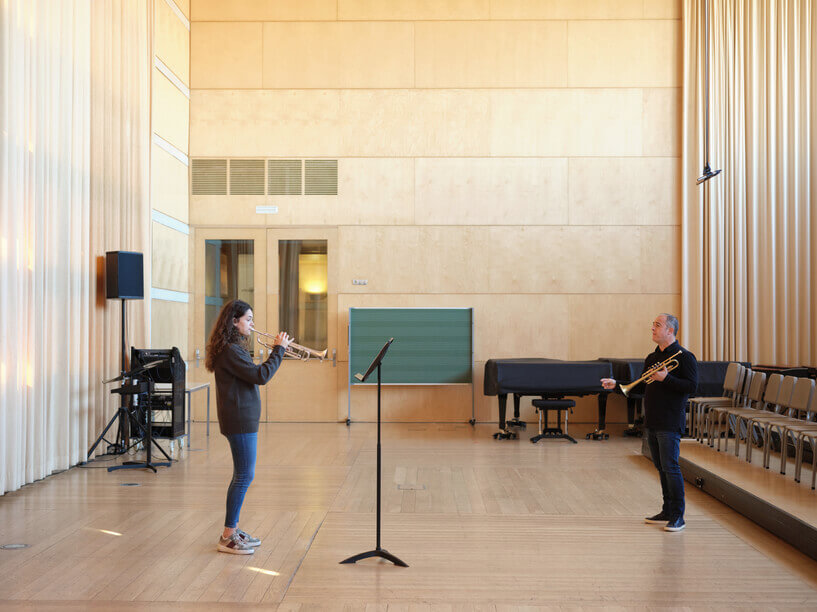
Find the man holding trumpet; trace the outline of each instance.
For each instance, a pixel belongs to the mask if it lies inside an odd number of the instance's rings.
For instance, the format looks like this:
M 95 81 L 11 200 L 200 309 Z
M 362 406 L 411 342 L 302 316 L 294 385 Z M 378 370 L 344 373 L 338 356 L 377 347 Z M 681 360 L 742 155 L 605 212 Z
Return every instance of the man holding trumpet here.
M 676 338 L 679 327 L 678 319 L 670 314 L 662 313 L 656 317 L 652 324 L 652 340 L 659 346 L 644 360 L 644 374 L 632 386 L 622 387 L 626 393 L 645 384 L 644 396 L 645 424 L 648 442 L 653 462 L 660 475 L 663 498 L 663 505 L 660 514 L 644 519 L 646 523 L 655 524 L 665 523 L 664 531 L 676 532 L 684 529 L 684 485 L 679 463 L 680 442 L 685 426 L 685 409 L 688 396 L 696 391 L 698 379 L 697 360 L 693 354 L 681 346 Z M 605 377 L 601 382 L 604 389 L 611 390 L 617 386 L 617 380 Z

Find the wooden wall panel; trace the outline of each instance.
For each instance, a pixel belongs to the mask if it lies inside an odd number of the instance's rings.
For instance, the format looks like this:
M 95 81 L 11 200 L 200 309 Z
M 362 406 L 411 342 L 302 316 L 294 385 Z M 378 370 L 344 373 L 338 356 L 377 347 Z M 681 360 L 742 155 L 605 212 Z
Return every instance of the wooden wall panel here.
M 189 356 L 188 347 L 187 324 L 189 313 L 189 304 L 185 303 L 160 300 L 151 300 L 151 324 L 152 348 L 170 348 L 174 346 L 178 347 L 183 358 L 187 360 Z M 211 415 L 215 415 L 215 397 L 214 390 L 211 390 Z
M 678 50 L 681 40 L 681 26 L 678 20 L 619 20 L 615 21 L 572 21 L 568 27 L 568 82 L 570 87 L 678 87 L 681 83 L 681 58 Z
M 189 291 L 188 276 L 189 265 L 188 258 L 188 246 L 189 236 L 153 221 L 152 226 L 152 287 L 183 292 Z
M 154 132 L 183 152 L 188 150 L 190 106 L 188 98 L 158 70 L 154 68 L 153 73 L 152 108 L 155 110 L 152 114 L 152 128 Z
M 550 90 L 494 90 L 490 93 L 491 105 L 491 138 L 490 153 L 494 156 L 633 156 L 642 154 L 642 124 L 643 101 L 641 89 L 554 89 Z
M 408 22 L 374 23 L 301 22 L 295 23 L 278 22 L 263 24 L 263 87 L 288 89 L 307 88 L 389 88 L 412 87 L 414 83 L 414 26 Z
M 344 362 L 348 360 L 347 332 L 349 307 L 423 307 L 474 308 L 474 357 L 478 362 L 493 358 L 532 357 L 568 358 L 569 350 L 569 328 L 552 322 L 567 320 L 569 303 L 567 295 L 535 294 L 444 294 L 440 295 L 418 294 L 353 294 L 343 293 L 338 296 L 338 328 L 344 331 L 339 335 L 338 359 Z
M 406 0 L 394 1 L 372 0 L 337 0 L 338 19 L 347 20 L 472 20 L 490 19 L 489 0 Z
M 416 24 L 416 86 L 432 88 L 481 87 L 564 87 L 567 83 L 567 23 L 558 21 L 525 22 L 467 21 L 453 22 L 428 22 Z
M 642 233 L 639 228 L 550 226 L 456 227 L 447 226 L 403 227 L 340 227 L 340 286 L 352 278 L 367 278 L 368 286 L 351 287 L 350 293 L 479 293 L 487 291 L 491 293 L 638 293 L 642 286 L 642 274 L 651 272 L 651 266 L 642 263 Z
M 227 3 L 223 0 L 193 0 L 192 17 L 193 21 L 211 21 L 218 22 L 241 21 L 285 21 L 334 20 L 337 15 L 337 0 L 295 0 L 291 1 L 271 0 L 231 0 Z
M 261 23 L 228 23 L 194 22 L 191 25 L 191 86 L 195 88 L 260 88 L 262 84 L 262 31 L 263 27 Z M 194 3 L 194 14 L 197 7 Z
M 611 2 L 607 0 L 490 0 L 491 18 L 496 19 L 518 19 L 522 20 L 565 19 L 638 19 L 643 17 L 645 0 L 618 0 Z M 654 0 L 646 0 L 648 4 Z
M 651 324 L 657 314 L 667 312 L 680 317 L 680 297 L 677 292 L 671 294 L 583 295 L 569 296 L 569 358 L 578 360 L 602 357 L 628 357 L 643 358 L 656 347 L 651 341 Z M 683 344 L 684 323 L 681 319 L 681 332 L 679 337 Z
M 569 160 L 569 223 L 579 225 L 614 225 L 627 226 L 650 225 L 680 225 L 680 158 L 670 157 L 651 158 L 645 157 L 613 158 L 573 158 Z
M 545 224 L 554 225 L 567 224 L 568 164 L 566 159 L 558 158 L 421 158 L 416 160 L 416 223 L 436 225 L 506 225 L 521 224 L 540 225 Z
M 154 38 L 154 53 L 186 86 L 190 85 L 189 71 L 190 51 L 190 33 L 178 16 L 167 3 L 167 0 L 154 0 L 155 19 Z
M 682 91 L 680 87 L 654 89 L 648 88 L 643 90 L 643 108 L 642 117 L 643 149 L 642 154 L 646 156 L 680 156 L 681 146 L 681 105 Z
M 151 154 L 151 207 L 187 224 L 189 216 L 188 207 L 189 194 L 188 181 L 188 167 L 154 143 Z

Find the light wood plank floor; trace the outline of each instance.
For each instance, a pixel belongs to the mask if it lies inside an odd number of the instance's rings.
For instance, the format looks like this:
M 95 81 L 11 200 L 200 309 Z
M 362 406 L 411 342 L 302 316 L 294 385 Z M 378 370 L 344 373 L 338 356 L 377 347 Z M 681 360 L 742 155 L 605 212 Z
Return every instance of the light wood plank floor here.
M 215 432 L 207 440 L 202 423 L 193 425 L 193 451 L 157 475 L 139 470 L 108 473 L 106 460 L 64 472 L 0 498 L 0 543 L 26 542 L 31 548 L 16 551 L 0 550 L 0 608 L 4 610 L 169 609 L 389 610 L 636 609 L 817 609 L 817 564 L 698 490 L 688 486 L 687 531 L 671 535 L 641 521 L 660 507 L 660 485 L 651 463 L 640 455 L 640 440 L 615 436 L 604 442 L 545 440 L 534 446 L 526 440 L 494 441 L 495 425 L 410 424 L 383 427 L 383 546 L 412 566 L 405 570 L 377 560 L 339 566 L 343 557 L 374 548 L 375 468 L 375 426 L 368 424 L 262 424 L 258 466 L 242 515 L 242 527 L 265 540 L 255 555 L 244 557 L 216 553 L 215 543 L 223 521 L 224 494 L 232 471 L 226 441 Z

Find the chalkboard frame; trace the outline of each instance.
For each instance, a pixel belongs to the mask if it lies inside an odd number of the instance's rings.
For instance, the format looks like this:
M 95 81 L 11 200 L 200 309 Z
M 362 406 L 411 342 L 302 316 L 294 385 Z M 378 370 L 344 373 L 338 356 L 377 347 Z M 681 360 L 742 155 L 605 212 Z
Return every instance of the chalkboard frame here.
M 355 358 L 356 337 L 354 325 L 362 323 L 356 314 L 379 314 L 396 313 L 400 311 L 426 311 L 431 314 L 438 312 L 450 318 L 451 311 L 463 311 L 469 321 L 467 337 L 459 335 L 460 340 L 468 340 L 467 361 L 458 362 L 464 376 L 467 368 L 467 380 L 452 382 L 431 379 L 418 381 L 415 377 L 407 377 L 403 380 L 394 380 L 394 371 L 390 372 L 382 384 L 386 386 L 400 387 L 470 385 L 472 389 L 472 417 L 470 423 L 474 422 L 475 403 L 474 390 L 474 307 L 350 307 L 347 329 L 348 370 L 347 375 L 348 410 L 347 425 L 351 422 L 351 390 L 353 386 L 372 386 L 378 383 L 361 383 L 353 377 L 359 368 L 365 368 L 382 343 L 379 338 L 372 340 L 373 355 L 361 353 Z M 385 338 L 394 337 L 395 341 L 390 351 L 389 358 L 394 353 L 399 362 L 401 344 L 406 347 L 407 334 L 401 329 L 390 330 Z M 418 341 L 408 345 L 417 350 Z M 388 371 L 388 364 L 384 362 L 384 373 Z

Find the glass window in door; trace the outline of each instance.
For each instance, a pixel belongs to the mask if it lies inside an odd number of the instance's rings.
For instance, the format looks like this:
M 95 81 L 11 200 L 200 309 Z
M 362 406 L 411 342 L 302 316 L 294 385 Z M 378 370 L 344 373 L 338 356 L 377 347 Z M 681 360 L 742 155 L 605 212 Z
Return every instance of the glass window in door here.
M 205 345 L 222 306 L 233 299 L 241 299 L 252 305 L 254 297 L 254 244 L 252 240 L 205 240 Z
M 327 347 L 328 305 L 327 291 L 328 287 L 327 240 L 280 240 L 279 245 L 279 315 L 280 329 L 292 335 L 298 344 L 321 351 Z

